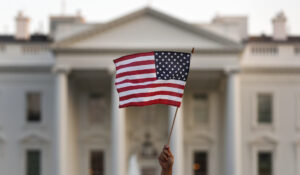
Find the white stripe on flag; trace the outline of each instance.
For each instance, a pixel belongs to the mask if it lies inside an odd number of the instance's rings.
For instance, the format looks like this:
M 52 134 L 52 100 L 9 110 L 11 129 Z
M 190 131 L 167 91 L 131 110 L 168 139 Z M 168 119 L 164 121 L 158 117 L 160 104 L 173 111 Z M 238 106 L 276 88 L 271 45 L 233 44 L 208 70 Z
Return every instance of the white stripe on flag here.
M 154 81 L 149 82 L 137 83 L 125 83 L 119 84 L 115 87 L 117 88 L 121 88 L 125 87 L 132 86 L 144 85 L 153 84 L 168 83 L 181 85 L 185 86 L 186 82 L 181 80 L 156 80 Z
M 119 93 L 120 98 L 121 97 L 133 94 L 146 93 L 161 91 L 166 91 L 178 93 L 183 94 L 183 89 L 176 88 L 170 87 L 157 87 L 155 88 L 150 88 L 138 89 L 130 90 L 122 92 Z
M 150 78 L 154 78 L 156 77 L 156 73 L 147 73 L 149 74 L 144 74 L 130 75 L 118 78 L 114 81 L 117 83 L 127 79 L 129 80 L 138 79 Z
M 117 72 L 117 74 L 125 72 L 140 70 L 153 69 L 155 69 L 155 65 L 154 64 L 150 64 L 148 65 L 134 66 L 122 68 L 122 69 L 117 70 L 116 74 Z
M 115 63 L 116 67 L 123 65 L 124 65 L 134 62 L 143 61 L 150 60 L 154 60 L 154 55 L 150 55 L 152 56 L 143 56 L 137 57 L 130 59 L 122 61 Z
M 143 97 L 133 98 L 126 100 L 120 101 L 120 105 L 122 105 L 133 102 L 144 102 L 152 100 L 161 99 L 170 100 L 174 101 L 181 102 L 181 99 L 183 98 L 167 95 L 154 95 L 156 96 L 147 97 Z

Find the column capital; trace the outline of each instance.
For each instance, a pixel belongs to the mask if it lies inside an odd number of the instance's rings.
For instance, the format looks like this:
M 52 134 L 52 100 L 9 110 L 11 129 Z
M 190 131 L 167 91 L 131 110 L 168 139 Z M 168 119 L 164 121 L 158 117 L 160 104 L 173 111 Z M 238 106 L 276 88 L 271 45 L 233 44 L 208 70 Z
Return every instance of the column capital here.
M 52 68 L 52 72 L 56 74 L 61 74 L 59 73 L 68 74 L 71 72 L 71 68 L 68 66 L 55 66 Z
M 225 67 L 224 69 L 224 73 L 227 75 L 235 74 L 241 72 L 241 71 L 240 67 Z
M 114 76 L 116 72 L 116 70 L 114 66 L 111 66 L 107 67 L 107 70 L 110 75 Z

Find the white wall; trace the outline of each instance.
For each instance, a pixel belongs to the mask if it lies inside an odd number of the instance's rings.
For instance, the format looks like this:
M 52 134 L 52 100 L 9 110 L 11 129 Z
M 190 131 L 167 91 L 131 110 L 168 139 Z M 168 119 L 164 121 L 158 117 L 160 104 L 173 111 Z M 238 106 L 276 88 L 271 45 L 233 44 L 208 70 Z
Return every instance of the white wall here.
M 296 156 L 296 143 L 300 135 L 299 125 L 300 117 L 299 113 L 300 81 L 300 74 L 286 73 L 243 73 L 241 79 L 241 93 L 242 113 L 241 117 L 242 121 L 242 133 L 243 165 L 244 175 L 256 175 L 256 151 L 261 150 L 271 150 L 274 154 L 274 175 L 281 175 L 283 174 L 296 175 L 296 159 L 300 160 Z M 256 98 L 258 93 L 266 93 L 264 92 L 273 94 L 273 124 L 270 126 L 262 126 L 256 123 L 257 111 L 257 102 Z
M 1 172 L 6 172 L 6 174 L 23 175 L 25 171 L 25 150 L 28 148 L 40 148 L 42 151 L 43 160 L 42 158 L 42 167 L 43 175 L 52 175 L 55 168 L 52 161 L 53 150 L 54 132 L 53 120 L 54 118 L 54 77 L 49 73 L 27 73 L 21 72 L 19 73 L 0 73 L 0 105 L 0 135 L 3 135 L 4 140 L 0 141 L 0 147 L 2 154 L 0 152 L 0 168 Z M 42 95 L 42 122 L 39 124 L 31 124 L 26 122 L 26 91 L 39 91 Z

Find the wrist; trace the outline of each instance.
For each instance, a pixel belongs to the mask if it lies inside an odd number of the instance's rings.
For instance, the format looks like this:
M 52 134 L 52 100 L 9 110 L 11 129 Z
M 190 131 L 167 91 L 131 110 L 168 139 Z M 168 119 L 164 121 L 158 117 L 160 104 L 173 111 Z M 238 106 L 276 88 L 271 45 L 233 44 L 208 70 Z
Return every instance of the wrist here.
M 163 168 L 162 170 L 162 174 L 165 175 L 171 175 L 172 173 L 172 166 L 168 167 L 170 168 Z

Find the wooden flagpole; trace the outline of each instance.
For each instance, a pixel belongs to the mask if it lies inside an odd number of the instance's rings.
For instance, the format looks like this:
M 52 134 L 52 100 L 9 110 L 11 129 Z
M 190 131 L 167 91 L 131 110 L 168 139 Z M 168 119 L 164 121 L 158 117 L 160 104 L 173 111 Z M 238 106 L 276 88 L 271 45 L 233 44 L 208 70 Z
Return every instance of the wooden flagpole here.
M 174 115 L 172 124 L 170 132 L 168 138 L 168 144 L 167 145 L 171 144 L 170 143 L 171 138 L 173 129 L 175 122 L 178 110 L 178 107 L 177 107 Z M 195 53 L 194 52 L 194 48 L 192 48 L 191 54 Z

